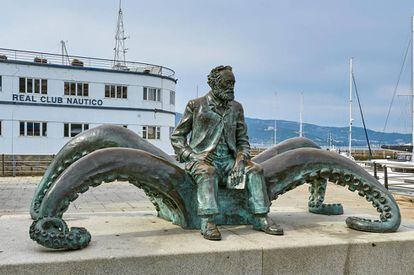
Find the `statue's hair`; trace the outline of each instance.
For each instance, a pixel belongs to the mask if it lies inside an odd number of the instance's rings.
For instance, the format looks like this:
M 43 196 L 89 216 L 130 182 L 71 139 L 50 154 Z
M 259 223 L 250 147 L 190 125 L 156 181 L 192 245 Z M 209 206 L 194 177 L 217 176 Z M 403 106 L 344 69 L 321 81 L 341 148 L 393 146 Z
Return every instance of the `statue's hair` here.
M 212 89 L 216 83 L 216 82 L 220 77 L 220 72 L 225 70 L 229 70 L 232 71 L 232 67 L 227 65 L 227 66 L 220 65 L 212 69 L 209 75 L 208 76 L 208 84 Z

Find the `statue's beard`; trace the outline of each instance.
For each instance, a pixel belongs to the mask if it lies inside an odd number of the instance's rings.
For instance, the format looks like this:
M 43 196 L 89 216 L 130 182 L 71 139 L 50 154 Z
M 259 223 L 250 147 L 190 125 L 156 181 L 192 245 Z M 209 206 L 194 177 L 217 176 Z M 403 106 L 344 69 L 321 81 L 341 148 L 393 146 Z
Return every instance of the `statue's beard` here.
M 216 97 L 225 102 L 229 102 L 234 100 L 234 90 L 232 89 L 223 90 L 221 89 L 214 89 L 213 92 Z

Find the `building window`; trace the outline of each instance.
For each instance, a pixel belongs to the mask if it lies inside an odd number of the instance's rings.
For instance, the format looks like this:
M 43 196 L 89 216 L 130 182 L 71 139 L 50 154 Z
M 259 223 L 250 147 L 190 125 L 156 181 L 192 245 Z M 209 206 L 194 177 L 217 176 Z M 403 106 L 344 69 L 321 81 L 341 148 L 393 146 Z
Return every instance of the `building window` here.
M 43 94 L 47 94 L 47 79 L 27 78 L 19 78 L 19 92 L 22 93 L 28 93 Z
M 26 89 L 27 87 L 26 93 L 33 93 L 33 79 L 26 79 L 26 84 L 27 82 Z
M 75 123 L 64 123 L 64 137 L 74 137 L 80 133 L 89 129 L 89 124 Z
M 2 134 L 2 122 L 0 119 L 0 137 Z
M 143 87 L 143 100 L 156 101 L 161 101 L 161 89 L 157 88 L 147 87 Z
M 26 79 L 24 78 L 19 78 L 19 92 L 22 93 L 26 93 Z
M 20 122 L 20 136 L 47 136 L 47 123 L 45 122 L 22 121 L 20 121 Z
M 175 127 L 169 127 L 169 134 L 170 138 L 173 133 L 175 129 Z
M 40 91 L 40 80 L 38 79 L 34 79 L 34 89 L 35 93 L 38 93 L 39 95 Z
M 145 139 L 160 139 L 160 127 L 158 126 L 143 126 L 142 129 L 142 137 Z
M 170 105 L 175 105 L 175 91 L 170 91 Z
M 120 85 L 116 85 L 106 84 L 105 87 L 105 97 L 108 98 L 118 98 L 127 99 L 127 86 Z
M 0 92 L 2 92 L 2 76 L 0 76 Z
M 47 79 L 42 79 L 41 84 L 41 93 L 43 94 L 47 94 L 47 90 L 48 84 Z
M 75 82 L 64 82 L 64 95 L 77 96 L 81 96 L 88 97 L 89 95 L 89 83 Z

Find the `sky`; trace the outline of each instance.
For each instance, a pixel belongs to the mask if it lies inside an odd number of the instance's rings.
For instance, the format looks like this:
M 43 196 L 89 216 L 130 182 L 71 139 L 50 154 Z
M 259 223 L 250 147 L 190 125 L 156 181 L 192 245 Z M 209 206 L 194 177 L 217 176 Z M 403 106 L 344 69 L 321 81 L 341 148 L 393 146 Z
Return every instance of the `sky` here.
M 127 59 L 166 66 L 175 70 L 178 81 L 176 88 L 176 112 L 182 112 L 188 100 L 197 97 L 197 86 L 199 97 L 209 91 L 206 74 L 217 65 L 231 65 L 236 78 L 236 99 L 243 104 L 246 116 L 265 119 L 299 120 L 301 92 L 304 99 L 303 122 L 329 126 L 347 126 L 349 118 L 348 103 L 349 84 L 348 65 L 350 56 L 354 58 L 354 73 L 366 121 L 367 127 L 374 130 L 383 130 L 386 118 L 406 49 L 411 37 L 411 17 L 414 13 L 414 1 L 360 0 L 313 0 L 255 1 L 211 0 L 207 1 L 153 0 L 149 1 L 123 0 L 124 26 L 129 38 L 126 42 L 128 48 Z M 60 40 L 67 41 L 68 54 L 112 59 L 118 7 L 118 0 L 88 0 L 54 1 L 1 0 L 0 35 L 0 47 L 16 49 L 60 53 Z M 386 131 L 411 132 L 410 97 L 403 95 L 411 92 L 411 50 L 397 92 Z M 354 126 L 362 125 L 357 105 L 354 104 Z

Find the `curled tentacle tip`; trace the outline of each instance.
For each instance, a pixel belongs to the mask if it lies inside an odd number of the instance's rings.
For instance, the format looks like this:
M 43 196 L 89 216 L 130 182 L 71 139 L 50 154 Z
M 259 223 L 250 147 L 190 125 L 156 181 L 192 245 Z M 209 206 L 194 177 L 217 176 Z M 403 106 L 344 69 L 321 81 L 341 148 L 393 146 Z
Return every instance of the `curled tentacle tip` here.
M 91 236 L 89 232 L 84 228 L 80 228 L 74 227 L 69 230 L 66 224 L 62 219 L 54 217 L 45 217 L 37 220 L 33 222 L 29 230 L 29 234 L 31 239 L 35 241 L 41 245 L 48 248 L 57 249 L 74 250 L 83 248 L 87 246 L 91 240 Z
M 399 226 L 399 223 L 390 223 L 390 220 L 383 214 L 380 215 L 380 220 L 377 220 L 373 221 L 369 219 L 366 219 L 358 217 L 349 217 L 346 219 L 346 223 L 348 227 L 359 231 L 371 232 L 380 233 L 386 233 L 398 231 L 397 230 Z M 392 214 L 390 217 L 391 218 Z

